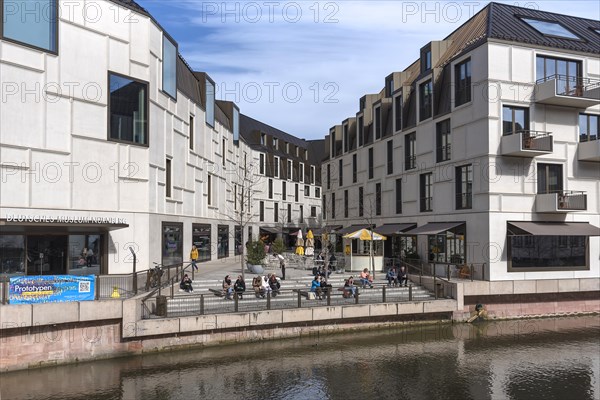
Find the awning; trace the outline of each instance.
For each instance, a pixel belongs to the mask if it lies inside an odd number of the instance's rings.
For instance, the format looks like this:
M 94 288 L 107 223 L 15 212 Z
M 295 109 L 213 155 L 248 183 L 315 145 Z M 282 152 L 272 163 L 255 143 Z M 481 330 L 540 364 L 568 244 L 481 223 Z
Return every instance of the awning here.
M 401 233 L 406 230 L 416 227 L 417 223 L 392 223 L 388 224 L 384 224 L 374 229 L 374 232 L 378 233 L 382 235 L 387 236 L 393 235 Z
M 368 225 L 364 224 L 354 224 L 356 225 L 351 225 L 342 229 L 335 231 L 335 234 L 340 235 L 344 235 L 350 233 L 352 233 L 364 228 L 368 228 Z
M 343 225 L 327 225 L 321 228 L 317 228 L 313 229 L 313 233 L 315 236 L 319 236 L 323 234 L 324 233 L 337 233 L 337 230 L 341 229 Z
M 264 231 L 271 234 L 278 234 L 280 231 L 281 230 L 275 227 L 259 227 L 260 231 Z
M 521 221 L 517 222 L 508 222 L 508 235 L 525 235 L 548 236 L 600 236 L 600 228 L 597 227 L 586 222 L 542 222 Z
M 401 233 L 404 235 L 436 235 L 454 228 L 459 226 L 465 224 L 465 222 L 432 222 L 417 228 L 407 231 Z

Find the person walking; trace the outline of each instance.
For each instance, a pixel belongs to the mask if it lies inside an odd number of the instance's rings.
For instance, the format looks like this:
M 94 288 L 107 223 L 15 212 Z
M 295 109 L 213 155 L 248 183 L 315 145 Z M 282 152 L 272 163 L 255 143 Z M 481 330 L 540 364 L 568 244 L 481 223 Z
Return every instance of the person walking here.
M 196 264 L 199 255 L 197 247 L 194 244 L 190 252 L 190 258 L 192 266 L 193 269 L 198 270 L 197 264 Z

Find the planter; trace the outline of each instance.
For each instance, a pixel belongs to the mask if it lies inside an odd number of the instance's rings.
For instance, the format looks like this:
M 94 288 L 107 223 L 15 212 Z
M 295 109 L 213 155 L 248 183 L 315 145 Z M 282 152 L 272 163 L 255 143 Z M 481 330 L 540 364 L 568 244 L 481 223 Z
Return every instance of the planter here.
M 264 273 L 264 270 L 262 265 L 259 265 L 247 264 L 247 269 L 253 274 L 260 274 Z

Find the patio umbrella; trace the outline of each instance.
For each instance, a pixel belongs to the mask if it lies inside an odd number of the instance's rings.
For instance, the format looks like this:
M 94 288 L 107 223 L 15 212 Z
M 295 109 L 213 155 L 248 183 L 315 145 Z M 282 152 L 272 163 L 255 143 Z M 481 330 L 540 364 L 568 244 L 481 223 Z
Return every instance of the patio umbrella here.
M 304 241 L 302 236 L 302 232 L 303 231 L 299 230 L 297 236 L 296 246 L 297 246 L 295 253 L 299 255 L 304 255 Z
M 371 242 L 369 248 L 369 252 L 371 271 L 373 271 L 373 276 L 374 278 L 373 251 L 373 243 L 370 241 L 378 241 L 386 240 L 386 237 L 375 232 L 364 228 L 349 234 L 345 235 L 344 238 L 351 239 L 357 239 L 363 241 L 369 241 Z
M 305 245 L 306 246 L 305 251 L 305 255 L 310 256 L 314 255 L 314 236 L 311 230 L 309 230 L 306 236 L 306 240 Z

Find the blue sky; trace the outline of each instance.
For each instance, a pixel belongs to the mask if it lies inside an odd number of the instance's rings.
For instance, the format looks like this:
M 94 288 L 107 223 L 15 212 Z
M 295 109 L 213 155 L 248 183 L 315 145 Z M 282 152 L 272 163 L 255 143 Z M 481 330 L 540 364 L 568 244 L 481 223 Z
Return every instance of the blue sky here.
M 208 72 L 217 84 L 217 98 L 234 101 L 240 106 L 241 112 L 294 135 L 308 139 L 323 138 L 331 127 L 358 112 L 358 100 L 363 94 L 380 92 L 384 85 L 384 78 L 391 72 L 403 70 L 418 57 L 419 49 L 430 41 L 442 39 L 487 5 L 488 1 L 336 1 L 269 1 L 136 0 L 148 10 L 179 44 L 179 51 L 195 70 Z M 600 20 L 599 1 L 512 1 L 508 4 Z

